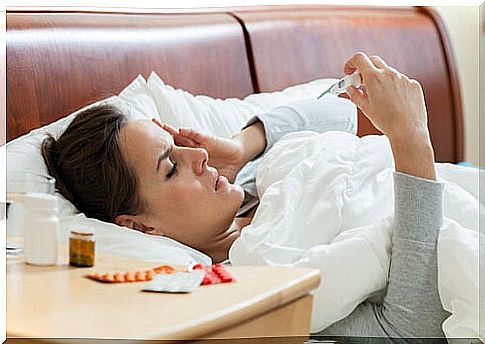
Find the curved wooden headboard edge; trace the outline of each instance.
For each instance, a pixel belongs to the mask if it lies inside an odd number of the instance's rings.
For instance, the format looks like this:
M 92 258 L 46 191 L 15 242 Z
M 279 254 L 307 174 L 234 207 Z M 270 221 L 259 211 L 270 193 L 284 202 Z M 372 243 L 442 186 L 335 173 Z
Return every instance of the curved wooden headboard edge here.
M 416 8 L 432 19 L 438 32 L 442 45 L 446 61 L 450 83 L 453 95 L 452 99 L 455 116 L 454 127 L 455 141 L 455 161 L 457 162 L 464 161 L 464 135 L 463 112 L 461 97 L 461 92 L 460 83 L 458 75 L 458 71 L 456 67 L 454 54 L 446 27 L 441 17 L 435 9 L 427 6 L 416 6 Z

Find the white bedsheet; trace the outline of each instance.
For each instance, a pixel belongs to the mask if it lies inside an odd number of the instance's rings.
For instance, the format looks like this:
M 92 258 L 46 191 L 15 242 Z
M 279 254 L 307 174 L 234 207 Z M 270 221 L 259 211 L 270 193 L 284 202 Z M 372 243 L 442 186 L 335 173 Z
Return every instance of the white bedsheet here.
M 231 248 L 229 256 L 233 265 L 277 265 L 315 267 L 321 271 L 321 285 L 315 290 L 311 332 L 317 332 L 350 314 L 357 305 L 386 287 L 390 256 L 393 204 L 393 162 L 387 137 L 381 136 L 368 136 L 361 138 L 342 132 L 329 132 L 322 134 L 310 132 L 299 132 L 285 136 L 266 156 L 258 172 L 257 185 L 261 203 L 251 224 L 244 229 Z M 447 337 L 478 337 L 478 170 L 446 164 L 437 164 L 438 176 L 445 184 L 444 208 L 446 219 L 440 234 L 438 246 L 439 291 L 444 308 L 453 313 L 442 326 Z

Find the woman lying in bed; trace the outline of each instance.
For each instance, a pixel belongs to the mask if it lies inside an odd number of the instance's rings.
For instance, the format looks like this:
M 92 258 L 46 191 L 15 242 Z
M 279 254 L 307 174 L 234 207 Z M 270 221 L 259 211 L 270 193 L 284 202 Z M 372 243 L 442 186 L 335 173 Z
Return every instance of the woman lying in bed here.
M 59 139 L 47 138 L 42 145 L 43 155 L 50 172 L 56 178 L 58 190 L 87 216 L 111 222 L 150 234 L 167 236 L 208 254 L 217 262 L 227 259 L 231 247 L 240 236 L 244 227 L 251 223 L 258 201 L 254 185 L 255 171 L 261 157 L 287 132 L 301 130 L 321 131 L 338 130 L 356 133 L 355 112 L 346 111 L 344 117 L 328 117 L 318 111 L 348 100 L 329 98 L 322 101 L 306 102 L 279 108 L 252 119 L 244 129 L 232 139 L 215 138 L 187 129 L 178 130 L 155 121 L 130 120 L 116 108 L 107 105 L 91 108 L 78 115 Z M 381 303 L 362 303 L 348 316 L 323 330 L 318 334 L 336 336 L 421 337 L 442 337 L 441 323 L 449 315 L 442 308 L 437 288 L 436 244 L 442 220 L 442 205 L 443 185 L 436 181 L 433 151 L 427 126 L 427 114 L 422 90 L 419 84 L 390 67 L 379 57 L 357 53 L 346 62 L 344 72 L 349 74 L 357 70 L 362 76 L 365 91 L 352 88 L 348 90 L 351 99 L 389 140 L 395 165 L 394 183 L 395 193 L 391 259 L 386 296 Z M 419 190 L 420 197 L 413 196 Z

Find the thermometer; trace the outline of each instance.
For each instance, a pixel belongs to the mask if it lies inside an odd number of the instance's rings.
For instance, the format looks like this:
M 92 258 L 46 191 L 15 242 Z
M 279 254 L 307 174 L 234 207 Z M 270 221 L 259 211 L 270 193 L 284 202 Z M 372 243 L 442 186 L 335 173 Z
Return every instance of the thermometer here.
M 346 92 L 347 87 L 351 86 L 358 87 L 360 86 L 362 82 L 361 75 L 358 73 L 353 73 L 344 77 L 334 84 L 332 85 L 317 98 L 318 99 L 319 99 L 326 94 L 331 93 L 329 94 L 338 95 L 345 92 Z

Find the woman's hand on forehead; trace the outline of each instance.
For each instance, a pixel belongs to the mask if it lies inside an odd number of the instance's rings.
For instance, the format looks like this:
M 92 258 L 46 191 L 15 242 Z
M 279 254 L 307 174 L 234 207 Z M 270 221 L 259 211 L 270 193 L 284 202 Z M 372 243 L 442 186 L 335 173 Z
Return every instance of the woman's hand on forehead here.
M 236 140 L 204 134 L 194 129 L 188 128 L 183 128 L 177 129 L 168 124 L 162 123 L 156 119 L 152 119 L 153 122 L 166 131 L 172 136 L 174 143 L 178 146 L 193 148 L 203 148 L 207 150 L 209 157 L 208 164 L 216 168 L 220 174 L 224 176 L 231 182 L 233 182 L 237 174 L 242 167 L 242 148 L 240 142 Z

